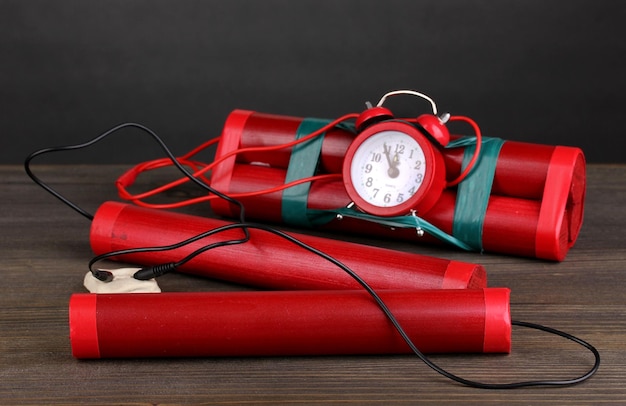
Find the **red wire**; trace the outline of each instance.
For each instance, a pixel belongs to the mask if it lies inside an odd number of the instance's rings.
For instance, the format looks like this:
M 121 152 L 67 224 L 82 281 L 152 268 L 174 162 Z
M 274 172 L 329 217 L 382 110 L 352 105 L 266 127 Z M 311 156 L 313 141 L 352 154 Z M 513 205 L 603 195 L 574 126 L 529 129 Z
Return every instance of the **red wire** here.
M 138 175 L 141 173 L 173 165 L 172 161 L 168 158 L 161 158 L 141 163 L 130 169 L 118 178 L 116 185 L 120 197 L 127 200 L 143 199 L 147 197 L 150 197 L 183 183 L 182 181 L 173 182 L 143 193 L 134 195 L 128 192 L 126 188 L 134 183 Z M 210 146 L 218 142 L 221 138 L 217 138 L 211 139 L 190 151 L 179 158 L 177 158 L 180 163 L 186 166 L 190 166 L 198 174 L 201 170 L 197 168 L 203 167 L 207 164 L 189 160 L 189 158 Z M 208 182 L 208 178 L 202 177 L 204 181 Z
M 462 116 L 451 116 L 448 121 L 463 121 L 469 124 L 473 127 L 475 133 L 476 139 L 476 145 L 474 153 L 471 159 L 461 174 L 455 179 L 447 183 L 445 187 L 451 187 L 455 186 L 466 178 L 474 166 L 479 156 L 481 151 L 482 139 L 482 135 L 479 127 L 475 121 L 468 117 Z
M 172 161 L 168 158 L 162 158 L 142 163 L 137 165 L 118 178 L 116 184 L 120 197 L 127 200 L 143 199 L 165 191 L 184 182 L 173 182 L 167 185 L 164 185 L 146 192 L 138 194 L 131 194 L 125 188 L 133 184 L 139 174 L 149 171 L 165 167 L 172 166 Z M 201 172 L 201 167 L 206 166 L 203 163 L 176 158 L 183 165 L 192 167 L 197 174 Z
M 255 191 L 229 194 L 230 197 L 237 199 L 256 196 L 278 192 L 283 190 L 303 183 L 326 180 L 332 180 L 337 178 L 341 179 L 343 175 L 336 173 L 338 174 L 328 174 L 318 175 L 300 179 L 271 188 Z M 179 208 L 199 203 L 213 200 L 220 197 L 216 195 L 207 195 L 196 198 L 190 199 L 174 203 L 158 204 L 153 204 L 134 199 L 129 199 L 138 206 L 158 209 L 168 209 Z
M 189 181 L 188 177 L 184 177 L 148 191 L 137 194 L 128 193 L 127 187 L 133 184 L 139 174 L 146 171 L 172 165 L 171 159 L 164 158 L 142 163 L 137 165 L 118 178 L 116 184 L 120 197 L 146 207 L 153 207 L 168 208 L 179 207 L 213 199 L 208 196 L 188 200 L 194 203 L 181 202 L 162 205 L 155 205 L 141 202 L 141 200 L 158 194 Z M 209 164 L 203 164 L 198 162 L 190 161 L 189 158 L 201 150 L 219 141 L 219 138 L 210 140 L 182 156 L 180 162 L 194 168 L 193 177 L 202 176 L 223 161 L 237 154 L 249 152 L 262 152 L 278 150 L 291 147 L 307 141 L 320 135 L 344 121 L 359 117 L 355 112 L 338 118 L 306 136 L 288 143 L 273 146 L 241 148 L 225 154 Z M 297 184 L 314 180 L 320 180 L 314 177 L 299 180 L 280 186 L 280 190 L 293 186 Z M 276 187 L 265 191 L 251 192 L 256 195 L 272 193 Z M 202 168 L 196 170 L 197 166 Z
M 210 139 L 204 143 L 198 146 L 190 151 L 181 158 L 186 159 L 187 159 L 193 156 L 212 145 L 215 144 L 220 141 L 221 137 L 215 137 L 217 138 Z

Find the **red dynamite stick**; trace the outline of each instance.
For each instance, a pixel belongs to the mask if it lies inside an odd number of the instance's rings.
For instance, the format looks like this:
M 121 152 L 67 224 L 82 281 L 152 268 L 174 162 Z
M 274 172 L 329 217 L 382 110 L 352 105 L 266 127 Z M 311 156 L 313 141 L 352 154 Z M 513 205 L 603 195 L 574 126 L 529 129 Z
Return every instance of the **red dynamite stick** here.
M 180 271 L 236 283 L 281 290 L 316 289 L 360 289 L 360 285 L 342 270 L 320 257 L 307 251 L 276 235 L 256 229 L 250 229 L 251 240 L 247 243 L 221 247 L 200 255 L 179 268 Z M 289 233 L 299 240 L 333 257 L 349 267 L 375 289 L 451 289 L 482 288 L 486 286 L 486 273 L 483 267 L 476 264 L 437 258 L 324 238 Z M 182 241 L 196 235 L 231 223 L 215 219 L 145 208 L 114 202 L 106 202 L 97 211 L 92 222 L 90 237 L 92 249 L 96 255 L 123 249 L 168 245 Z M 204 239 L 175 250 L 125 255 L 118 259 L 145 265 L 154 265 L 177 261 L 199 248 L 213 242 L 242 238 L 242 230 L 230 230 Z
M 576 239 L 582 215 L 582 207 L 571 204 L 569 200 L 562 200 L 558 209 L 551 209 L 547 202 L 494 195 L 490 195 L 483 227 L 483 248 L 488 252 L 496 252 L 554 260 L 563 260 Z M 227 193 L 236 193 L 275 187 L 284 183 L 286 170 L 241 164 L 235 164 L 231 176 L 229 188 L 223 191 Z M 427 236 L 417 237 L 414 229 L 393 229 L 366 222 L 345 218 L 341 221 L 333 221 L 323 227 L 329 230 L 357 233 L 402 240 L 426 242 L 435 242 L 436 240 Z M 350 201 L 341 181 L 320 181 L 312 184 L 309 192 L 308 209 L 334 209 L 346 206 Z M 249 217 L 271 222 L 282 222 L 281 210 L 282 200 L 281 191 L 270 194 L 240 199 L 245 206 Z M 446 190 L 434 207 L 421 217 L 449 234 L 452 234 L 456 200 L 455 190 Z M 235 216 L 230 210 L 223 213 L 218 205 L 216 212 L 221 215 Z
M 110 294 L 75 294 L 70 298 L 69 313 L 70 339 L 74 357 L 80 358 L 239 356 L 334 355 L 347 354 L 398 354 L 411 352 L 409 348 L 369 294 L 363 291 L 259 291 L 245 292 Z M 509 353 L 511 344 L 511 323 L 509 307 L 509 290 L 505 288 L 403 291 L 378 291 L 379 295 L 389 308 L 413 342 L 423 353 Z

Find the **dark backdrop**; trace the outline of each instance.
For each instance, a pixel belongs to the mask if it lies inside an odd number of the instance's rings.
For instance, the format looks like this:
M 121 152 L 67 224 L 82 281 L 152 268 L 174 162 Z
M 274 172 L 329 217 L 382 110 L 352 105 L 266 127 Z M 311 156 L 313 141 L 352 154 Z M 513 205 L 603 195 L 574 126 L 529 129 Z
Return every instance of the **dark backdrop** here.
M 589 162 L 625 162 L 623 151 L 626 75 L 626 2 L 593 0 L 457 1 L 304 0 L 222 1 L 163 0 L 69 1 L 0 1 L 0 163 L 20 163 L 29 152 L 42 147 L 82 142 L 121 122 L 134 121 L 151 127 L 179 154 L 219 133 L 229 111 L 239 108 L 289 115 L 331 118 L 361 110 L 366 99 L 375 102 L 388 90 L 407 88 L 423 91 L 434 98 L 442 110 L 475 118 L 486 135 L 549 144 L 582 146 Z M 146 137 L 130 130 L 88 151 L 63 154 L 43 161 L 114 163 L 132 163 L 162 155 Z M 397 107 L 403 114 L 427 112 L 427 103 L 402 99 Z

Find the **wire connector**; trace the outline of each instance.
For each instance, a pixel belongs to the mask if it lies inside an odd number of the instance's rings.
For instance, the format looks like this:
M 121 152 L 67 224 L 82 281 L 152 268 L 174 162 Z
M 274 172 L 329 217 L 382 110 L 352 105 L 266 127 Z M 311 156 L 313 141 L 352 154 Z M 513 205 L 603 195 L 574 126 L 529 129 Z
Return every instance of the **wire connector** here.
M 168 263 L 147 267 L 145 267 L 137 271 L 133 276 L 136 280 L 149 280 L 161 276 L 165 274 L 176 270 L 177 263 Z
M 98 269 L 93 271 L 92 270 L 92 275 L 97 279 L 103 282 L 111 282 L 114 278 L 114 276 L 112 272 L 106 270 Z
M 117 293 L 157 293 L 161 291 L 155 279 L 145 280 L 137 280 L 132 276 L 141 268 L 135 268 L 99 269 L 95 271 L 90 271 L 86 273 L 83 279 L 83 285 L 90 293 L 104 293 L 108 294 Z

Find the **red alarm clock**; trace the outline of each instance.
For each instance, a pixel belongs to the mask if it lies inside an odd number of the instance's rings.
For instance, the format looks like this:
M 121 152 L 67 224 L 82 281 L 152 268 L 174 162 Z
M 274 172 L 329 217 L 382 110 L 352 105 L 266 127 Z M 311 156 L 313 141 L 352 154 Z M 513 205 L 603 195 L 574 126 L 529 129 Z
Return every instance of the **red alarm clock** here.
M 438 146 L 444 146 L 448 143 L 450 136 L 443 119 L 430 114 L 425 114 L 417 118 L 417 124 L 406 121 L 394 120 L 392 112 L 379 104 L 378 106 L 370 108 L 361 114 L 356 123 L 357 128 L 360 132 L 348 148 L 345 155 L 343 166 L 343 182 L 349 197 L 360 210 L 376 216 L 393 216 L 409 214 L 413 211 L 423 214 L 433 207 L 439 198 L 446 184 L 445 164 Z

